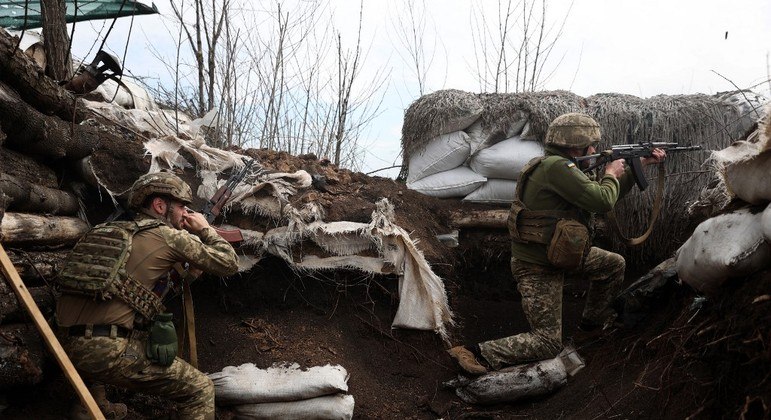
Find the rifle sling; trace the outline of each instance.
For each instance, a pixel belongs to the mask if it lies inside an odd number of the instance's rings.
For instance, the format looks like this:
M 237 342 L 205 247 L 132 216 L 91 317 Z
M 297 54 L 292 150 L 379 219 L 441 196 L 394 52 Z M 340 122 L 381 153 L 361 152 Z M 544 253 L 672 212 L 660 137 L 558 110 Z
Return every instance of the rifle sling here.
M 607 213 L 606 215 L 620 236 L 628 246 L 636 246 L 642 244 L 649 236 L 660 213 L 663 197 L 666 169 L 664 164 L 660 164 L 658 169 L 657 188 L 654 200 L 653 208 L 651 212 L 648 226 L 644 233 L 638 237 L 634 238 L 628 238 L 622 233 L 615 214 L 615 208 Z

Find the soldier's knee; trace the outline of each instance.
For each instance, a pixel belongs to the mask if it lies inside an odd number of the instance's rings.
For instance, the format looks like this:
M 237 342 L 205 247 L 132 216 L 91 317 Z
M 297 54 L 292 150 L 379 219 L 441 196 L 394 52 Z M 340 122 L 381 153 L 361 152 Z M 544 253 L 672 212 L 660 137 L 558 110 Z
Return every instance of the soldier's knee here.
M 561 332 L 554 331 L 548 330 L 544 330 L 546 331 L 541 331 L 536 334 L 538 337 L 545 356 L 552 357 L 556 356 L 561 351 L 563 346 L 562 341 Z

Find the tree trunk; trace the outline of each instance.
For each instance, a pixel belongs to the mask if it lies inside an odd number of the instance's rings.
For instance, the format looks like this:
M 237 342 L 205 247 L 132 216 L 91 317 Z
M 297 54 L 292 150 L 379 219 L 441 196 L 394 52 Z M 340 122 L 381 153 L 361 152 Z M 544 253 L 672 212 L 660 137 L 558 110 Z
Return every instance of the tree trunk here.
M 19 275 L 29 287 L 36 285 L 43 285 L 50 281 L 55 277 L 63 263 L 69 254 L 69 250 L 59 251 L 18 251 L 11 249 L 6 249 L 8 255 Z M 0 284 L 0 293 L 4 293 L 2 291 L 3 284 Z
M 29 106 L 14 90 L 0 81 L 0 122 L 7 137 L 5 145 L 25 153 L 47 156 L 57 158 L 67 157 L 74 158 L 82 158 L 92 153 L 98 145 L 101 137 L 108 133 L 91 126 L 70 124 L 54 116 L 46 116 Z
M 0 323 L 19 322 L 29 322 L 29 316 L 24 306 L 19 304 L 19 300 L 15 293 L 6 285 L 4 281 L 0 277 L 0 283 L 4 283 L 0 290 Z M 53 312 L 55 301 L 54 296 L 50 288 L 46 286 L 35 287 L 27 288 L 36 304 L 44 316 L 50 316 Z M 4 287 L 8 291 L 1 291 Z
M 0 241 L 9 245 L 57 245 L 74 243 L 89 230 L 88 224 L 80 219 L 71 217 L 59 216 L 44 217 L 38 215 L 6 212 L 0 224 Z
M 61 87 L 52 79 L 44 75 L 38 65 L 21 50 L 15 48 L 19 38 L 13 37 L 4 31 L 0 31 L 0 80 L 15 88 L 27 102 L 41 112 L 47 115 L 57 115 L 64 120 L 78 123 L 93 114 L 83 105 L 83 101 Z M 0 122 L 4 130 L 8 128 L 7 123 Z
M 69 54 L 69 38 L 67 34 L 66 21 L 66 6 L 64 0 L 40 0 L 43 27 L 42 28 L 43 38 L 45 43 L 46 63 L 46 75 L 57 81 L 69 80 L 72 76 L 72 71 L 71 60 Z
M 36 213 L 73 215 L 78 212 L 79 207 L 77 197 L 72 193 L 39 185 L 33 184 L 12 176 L 0 173 L 0 191 L 9 197 L 4 204 L 5 210 L 11 210 Z
M 39 334 L 35 327 L 31 324 L 0 325 L 0 389 L 5 390 L 20 386 L 36 385 L 43 379 L 43 365 L 45 357 L 45 350 Z
M 509 211 L 508 209 L 502 209 L 498 210 L 459 211 L 450 212 L 450 224 L 455 227 L 462 228 L 506 228 Z
M 12 176 L 29 183 L 51 188 L 57 188 L 59 184 L 55 171 L 49 167 L 26 155 L 18 153 L 4 147 L 0 147 L 0 162 L 3 162 L 1 171 L 6 174 Z M 0 130 L 0 136 L 4 134 Z

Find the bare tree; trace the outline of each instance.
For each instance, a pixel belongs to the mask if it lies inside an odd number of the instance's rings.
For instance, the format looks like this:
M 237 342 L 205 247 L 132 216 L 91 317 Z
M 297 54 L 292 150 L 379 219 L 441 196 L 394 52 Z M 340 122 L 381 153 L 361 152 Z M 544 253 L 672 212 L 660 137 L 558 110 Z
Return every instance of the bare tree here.
M 427 33 L 427 17 L 425 1 L 408 0 L 404 2 L 398 1 L 395 6 L 404 5 L 405 13 L 398 13 L 392 23 L 395 35 L 402 48 L 396 50 L 402 59 L 409 67 L 418 85 L 418 92 L 421 97 L 427 92 L 427 77 L 435 57 L 437 44 L 435 37 L 430 37 L 434 42 L 429 47 L 425 43 L 429 37 Z
M 475 11 L 472 24 L 475 46 L 475 61 L 477 77 L 482 91 L 503 92 L 533 91 L 538 89 L 547 81 L 551 74 L 546 67 L 557 41 L 560 37 L 569 12 L 556 24 L 549 24 L 546 0 L 520 0 L 516 4 L 511 0 L 498 0 L 497 5 L 496 22 L 490 22 L 481 2 Z
M 46 75 L 58 81 L 69 80 L 73 75 L 71 61 L 69 54 L 69 38 L 67 34 L 66 23 L 66 6 L 64 0 L 40 0 L 41 11 L 43 23 L 42 33 L 46 43 L 45 54 L 46 52 Z

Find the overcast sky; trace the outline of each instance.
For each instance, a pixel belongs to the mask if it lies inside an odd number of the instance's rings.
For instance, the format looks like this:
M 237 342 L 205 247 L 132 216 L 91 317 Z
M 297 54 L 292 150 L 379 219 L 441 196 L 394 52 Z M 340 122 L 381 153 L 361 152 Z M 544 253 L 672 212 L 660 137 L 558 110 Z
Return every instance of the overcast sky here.
M 568 12 L 569 1 L 555 0 L 547 3 L 547 16 L 556 26 L 567 15 L 562 33 L 546 67 L 555 73 L 544 83 L 544 89 L 565 89 L 582 96 L 608 92 L 632 94 L 644 98 L 659 94 L 715 93 L 735 89 L 728 79 L 737 85 L 770 96 L 768 79 L 771 48 L 771 0 L 746 0 L 731 2 L 712 0 L 576 0 Z M 398 14 L 404 16 L 404 0 L 365 0 L 363 43 L 369 46 L 364 71 L 371 73 L 383 68 L 390 69 L 390 79 L 380 115 L 373 123 L 363 142 L 368 146 L 362 171 L 367 172 L 394 164 L 400 149 L 401 125 L 404 111 L 419 95 L 414 75 L 403 60 L 392 24 Z M 479 93 L 480 87 L 474 75 L 474 46 L 473 13 L 482 5 L 490 12 L 497 6 L 497 1 L 443 0 L 425 0 L 428 15 L 424 42 L 436 50 L 427 80 L 427 92 L 451 88 Z M 146 51 L 149 42 L 159 49 L 173 49 L 174 40 L 165 28 L 172 13 L 166 0 L 155 2 L 163 16 L 140 16 L 135 19 L 125 66 L 134 74 L 163 78 L 167 77 L 160 62 Z M 331 0 L 338 28 L 352 34 L 358 17 L 358 3 L 350 0 Z M 126 43 L 129 19 L 120 19 L 107 44 L 121 57 Z M 76 33 L 76 53 L 84 54 L 92 44 Z M 398 169 L 377 173 L 383 176 L 396 176 Z M 101 23 L 89 23 L 99 31 Z M 78 30 L 87 33 L 83 24 Z

